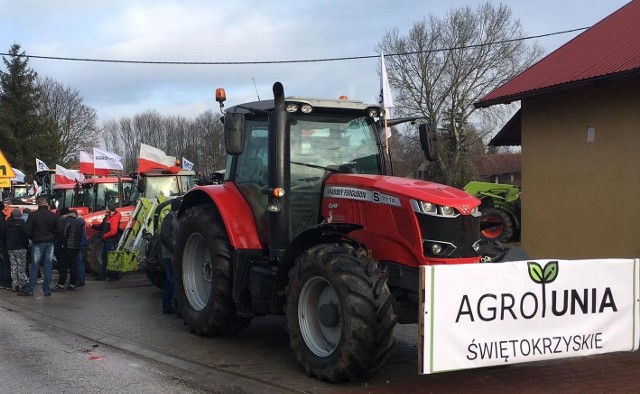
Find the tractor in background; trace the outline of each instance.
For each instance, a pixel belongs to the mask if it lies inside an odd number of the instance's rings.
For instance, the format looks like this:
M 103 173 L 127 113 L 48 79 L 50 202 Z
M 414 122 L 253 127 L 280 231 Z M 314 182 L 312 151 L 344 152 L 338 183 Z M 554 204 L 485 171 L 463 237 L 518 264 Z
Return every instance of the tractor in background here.
M 140 196 L 115 250 L 108 253 L 108 270 L 123 272 L 134 271 L 142 269 L 153 284 L 163 289 L 166 275 L 162 264 L 162 260 L 158 229 L 167 213 L 172 199 L 179 198 L 195 185 L 195 172 L 183 170 L 177 173 L 159 170 L 155 170 L 138 175 L 137 191 Z
M 89 269 L 96 274 L 100 273 L 101 268 L 103 241 L 100 232 L 100 226 L 106 214 L 108 204 L 115 204 L 117 211 L 121 213 L 120 230 L 124 229 L 129 221 L 135 202 L 132 198 L 135 188 L 135 184 L 132 177 L 110 176 L 106 177 L 95 177 L 86 179 L 81 183 L 81 187 L 75 188 L 71 208 L 88 212 L 82 216 L 86 224 L 87 235 L 89 242 L 86 251 L 85 261 Z
M 467 184 L 464 188 L 465 191 L 481 200 L 480 210 L 481 214 L 480 234 L 486 241 L 497 241 L 501 243 L 516 242 L 520 240 L 521 218 L 521 195 L 520 188 L 515 185 L 473 181 Z

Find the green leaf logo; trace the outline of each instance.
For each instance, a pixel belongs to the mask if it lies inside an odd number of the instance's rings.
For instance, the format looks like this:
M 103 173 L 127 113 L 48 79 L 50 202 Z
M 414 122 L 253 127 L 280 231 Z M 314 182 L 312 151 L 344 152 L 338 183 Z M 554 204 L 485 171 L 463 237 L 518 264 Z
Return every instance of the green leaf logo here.
M 545 317 L 546 307 L 546 293 L 545 284 L 553 282 L 557 278 L 559 269 L 558 261 L 551 261 L 542 268 L 537 262 L 527 262 L 528 268 L 528 273 L 531 279 L 536 283 L 541 284 L 542 288 L 542 317 Z
M 541 266 L 536 262 L 529 262 L 527 263 L 528 267 L 528 270 L 530 278 L 536 283 L 543 283 L 543 271 Z
M 552 261 L 547 263 L 543 269 L 537 262 L 528 262 L 528 272 L 530 277 L 535 283 L 544 284 L 553 282 L 557 278 L 559 269 L 558 265 L 558 261 Z

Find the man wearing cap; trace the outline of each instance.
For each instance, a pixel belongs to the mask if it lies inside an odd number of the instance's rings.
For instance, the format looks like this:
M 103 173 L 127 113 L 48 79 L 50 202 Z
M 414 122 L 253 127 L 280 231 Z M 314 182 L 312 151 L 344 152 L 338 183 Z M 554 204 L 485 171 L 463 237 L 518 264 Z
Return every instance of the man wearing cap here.
M 50 211 L 48 202 L 45 196 L 41 196 L 36 199 L 38 209 L 30 214 L 25 225 L 26 234 L 32 240 L 31 262 L 29 282 L 25 289 L 17 295 L 24 296 L 32 296 L 37 280 L 40 264 L 44 265 L 44 279 L 42 285 L 43 292 L 45 296 L 51 296 L 50 283 L 52 275 L 52 263 L 55 239 L 62 234 L 62 220 L 54 213 Z
M 26 222 L 22 219 L 22 214 L 18 208 L 14 208 L 9 218 L 6 223 L 6 244 L 10 260 L 11 272 L 11 280 L 13 291 L 22 291 L 26 286 L 28 280 L 26 274 L 27 248 L 29 243 L 24 227 Z
M 119 272 L 107 271 L 107 252 L 115 250 L 119 239 L 119 235 L 118 231 L 121 218 L 121 214 L 116 210 L 117 206 L 112 203 L 107 205 L 108 211 L 101 225 L 102 237 L 104 244 L 102 254 L 101 274 L 95 280 L 105 280 L 106 277 L 111 281 L 120 279 L 121 275 Z

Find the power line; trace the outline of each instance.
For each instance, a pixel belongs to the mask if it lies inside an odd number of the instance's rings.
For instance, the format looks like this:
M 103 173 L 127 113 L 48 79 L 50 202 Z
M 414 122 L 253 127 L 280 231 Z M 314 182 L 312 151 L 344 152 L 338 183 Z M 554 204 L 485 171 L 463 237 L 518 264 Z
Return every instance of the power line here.
M 257 61 L 217 61 L 213 62 L 201 61 L 156 61 L 134 60 L 102 59 L 65 57 L 20 54 L 0 53 L 0 55 L 49 60 L 89 62 L 108 63 L 143 64 L 166 65 L 254 65 L 275 64 L 298 63 L 312 63 L 355 60 L 378 58 L 380 55 L 372 55 L 344 57 L 313 59 L 283 60 Z M 443 48 L 421 51 L 414 51 L 397 53 L 385 54 L 386 57 L 409 55 L 424 53 L 432 53 L 474 48 L 527 40 L 576 32 L 588 29 L 590 27 L 582 27 L 574 29 L 519 38 L 449 48 Z

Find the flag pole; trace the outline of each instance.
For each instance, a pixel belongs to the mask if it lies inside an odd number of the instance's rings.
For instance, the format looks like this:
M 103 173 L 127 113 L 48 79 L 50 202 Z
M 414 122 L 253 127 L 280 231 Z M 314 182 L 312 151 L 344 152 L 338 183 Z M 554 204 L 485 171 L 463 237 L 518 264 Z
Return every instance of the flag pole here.
M 387 153 L 388 156 L 390 154 L 389 141 L 389 132 L 387 124 L 387 116 L 386 111 L 385 109 L 384 122 L 385 141 Z

